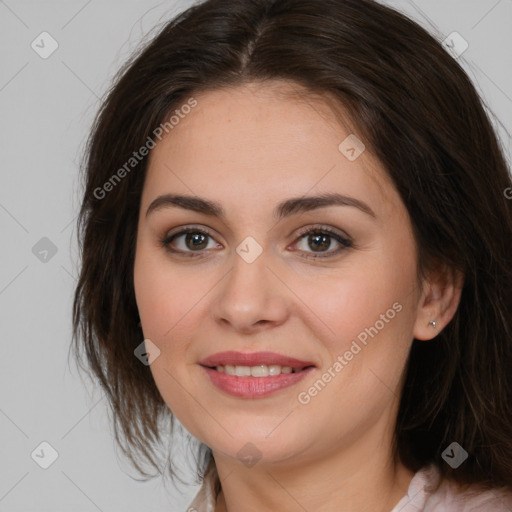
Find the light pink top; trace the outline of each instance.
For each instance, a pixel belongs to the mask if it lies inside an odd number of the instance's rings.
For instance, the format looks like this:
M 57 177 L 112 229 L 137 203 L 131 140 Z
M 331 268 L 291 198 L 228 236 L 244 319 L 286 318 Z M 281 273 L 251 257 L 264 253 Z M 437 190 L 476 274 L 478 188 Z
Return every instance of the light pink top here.
M 431 465 L 418 471 L 411 480 L 407 493 L 390 512 L 512 512 L 512 492 L 496 489 L 476 493 L 469 490 L 463 493 L 459 491 L 456 485 L 452 482 L 444 480 L 436 492 L 430 492 L 429 488 L 435 486 L 439 479 L 439 473 L 436 465 Z M 216 472 L 208 472 L 204 480 L 203 484 L 194 498 L 186 512 L 215 512 L 215 485 L 217 477 Z

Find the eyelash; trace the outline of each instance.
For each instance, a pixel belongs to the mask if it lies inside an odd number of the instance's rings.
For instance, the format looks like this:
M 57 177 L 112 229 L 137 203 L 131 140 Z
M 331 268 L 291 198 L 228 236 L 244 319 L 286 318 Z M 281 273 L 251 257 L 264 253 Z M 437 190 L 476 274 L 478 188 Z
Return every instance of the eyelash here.
M 305 238 L 309 235 L 316 234 L 324 234 L 335 239 L 342 247 L 334 251 L 330 251 L 323 253 L 311 253 L 315 256 L 300 256 L 309 259 L 327 258 L 336 256 L 344 250 L 353 246 L 352 242 L 349 238 L 345 238 L 338 233 L 327 226 L 316 226 L 318 227 L 308 228 L 300 231 L 295 243 Z M 167 235 L 159 241 L 162 247 L 171 253 L 186 257 L 201 257 L 204 250 L 198 251 L 185 251 L 172 249 L 170 245 L 175 239 L 183 235 L 191 233 L 200 234 L 207 236 L 214 240 L 213 236 L 206 230 L 194 227 L 189 227 L 171 235 Z

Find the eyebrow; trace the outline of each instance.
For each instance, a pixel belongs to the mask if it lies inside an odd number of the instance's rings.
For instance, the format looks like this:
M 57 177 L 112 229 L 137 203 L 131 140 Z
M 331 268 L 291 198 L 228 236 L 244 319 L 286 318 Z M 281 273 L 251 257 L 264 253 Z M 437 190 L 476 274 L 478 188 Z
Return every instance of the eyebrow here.
M 306 196 L 288 199 L 278 204 L 273 213 L 274 218 L 281 220 L 286 217 L 324 207 L 333 206 L 350 206 L 358 209 L 371 217 L 376 218 L 374 211 L 364 202 L 355 198 L 335 193 L 326 193 L 321 195 L 311 196 Z M 226 219 L 225 211 L 219 203 L 195 196 L 169 194 L 165 194 L 157 197 L 149 206 L 146 212 L 146 218 L 153 212 L 172 207 L 177 207 L 193 211 L 224 220 Z

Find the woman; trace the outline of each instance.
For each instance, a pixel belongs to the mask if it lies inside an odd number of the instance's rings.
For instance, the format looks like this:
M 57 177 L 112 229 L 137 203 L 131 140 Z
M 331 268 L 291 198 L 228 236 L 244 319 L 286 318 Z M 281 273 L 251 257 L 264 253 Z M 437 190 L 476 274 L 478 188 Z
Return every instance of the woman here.
M 405 512 L 409 511 L 512 510 L 512 388 L 508 370 L 512 364 L 512 275 L 509 262 L 512 246 L 512 202 L 506 198 L 512 182 L 497 138 L 469 77 L 433 37 L 406 17 L 371 0 L 207 0 L 176 17 L 122 71 L 104 103 L 91 133 L 85 164 L 85 189 L 79 222 L 82 266 L 74 304 L 75 348 L 106 391 L 114 416 L 117 441 L 143 475 L 141 461 L 178 476 L 158 445 L 173 431 L 175 417 L 199 443 L 197 474 L 203 485 L 188 510 L 202 511 L 285 510 Z

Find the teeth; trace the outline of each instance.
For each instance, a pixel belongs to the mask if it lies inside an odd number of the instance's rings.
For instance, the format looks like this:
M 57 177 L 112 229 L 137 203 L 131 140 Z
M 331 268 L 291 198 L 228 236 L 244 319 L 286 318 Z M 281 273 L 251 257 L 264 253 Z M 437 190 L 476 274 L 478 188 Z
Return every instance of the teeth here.
M 293 369 L 289 366 L 271 365 L 261 365 L 249 367 L 250 366 L 240 366 L 228 365 L 222 366 L 220 365 L 215 368 L 219 372 L 242 377 L 250 376 L 255 377 L 263 377 L 280 375 L 282 373 L 288 374 L 291 373 L 296 373 L 303 370 L 303 368 Z

